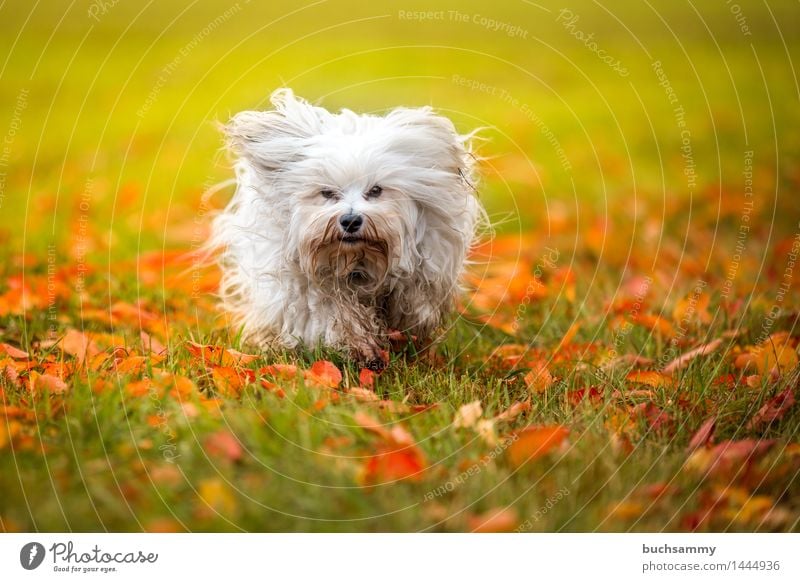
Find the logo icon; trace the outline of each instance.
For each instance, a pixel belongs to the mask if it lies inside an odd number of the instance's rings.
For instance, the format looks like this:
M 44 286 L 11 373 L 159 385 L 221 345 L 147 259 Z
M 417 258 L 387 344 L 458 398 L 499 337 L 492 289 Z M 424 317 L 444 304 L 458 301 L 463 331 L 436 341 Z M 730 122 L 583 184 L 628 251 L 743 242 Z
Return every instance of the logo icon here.
M 33 570 L 40 566 L 44 559 L 46 554 L 44 546 L 37 542 L 30 542 L 23 546 L 20 552 L 20 562 L 23 568 L 27 570 Z

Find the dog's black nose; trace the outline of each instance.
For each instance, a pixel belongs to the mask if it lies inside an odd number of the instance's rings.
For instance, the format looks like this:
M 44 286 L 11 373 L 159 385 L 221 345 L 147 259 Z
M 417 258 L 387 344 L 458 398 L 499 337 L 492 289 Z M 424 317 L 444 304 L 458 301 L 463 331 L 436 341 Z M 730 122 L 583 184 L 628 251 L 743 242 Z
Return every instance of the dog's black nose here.
M 361 215 L 355 214 L 345 214 L 340 217 L 339 221 L 342 228 L 346 233 L 352 234 L 357 232 L 361 227 L 363 223 L 363 219 Z

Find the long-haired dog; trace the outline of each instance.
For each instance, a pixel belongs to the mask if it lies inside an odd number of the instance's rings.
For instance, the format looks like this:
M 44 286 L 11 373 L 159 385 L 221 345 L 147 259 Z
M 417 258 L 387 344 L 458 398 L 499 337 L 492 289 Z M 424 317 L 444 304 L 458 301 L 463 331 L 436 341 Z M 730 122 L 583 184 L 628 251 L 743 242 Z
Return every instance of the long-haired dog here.
M 237 189 L 226 209 L 214 219 L 212 243 L 221 248 L 223 305 L 248 338 L 264 345 L 334 347 L 371 370 L 384 367 L 383 351 L 390 331 L 407 332 L 425 344 L 453 308 L 459 280 L 482 210 L 475 193 L 469 136 L 458 135 L 452 122 L 427 108 L 397 108 L 383 116 L 357 114 L 347 109 L 335 114 L 295 97 L 289 89 L 279 89 L 271 97 L 274 110 L 238 112 L 225 128 L 229 148 L 236 156 Z

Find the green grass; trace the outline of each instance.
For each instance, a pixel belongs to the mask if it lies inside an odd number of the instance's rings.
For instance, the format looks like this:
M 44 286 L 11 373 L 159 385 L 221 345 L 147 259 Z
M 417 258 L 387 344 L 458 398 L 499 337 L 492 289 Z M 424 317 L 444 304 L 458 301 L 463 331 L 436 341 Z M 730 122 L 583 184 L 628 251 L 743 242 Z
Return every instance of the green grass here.
M 488 16 L 523 28 L 528 38 L 510 37 L 472 22 L 406 20 L 397 12 L 425 9 L 421 2 L 406 2 L 371 8 L 355 2 L 323 2 L 301 10 L 291 3 L 240 3 L 118 3 L 94 21 L 83 4 L 9 2 L 0 7 L 0 135 L 18 126 L 0 166 L 0 340 L 31 351 L 39 373 L 47 362 L 75 361 L 46 342 L 73 329 L 120 335 L 117 344 L 141 353 L 139 321 L 123 317 L 111 325 L 98 314 L 118 302 L 141 304 L 160 318 L 144 327 L 169 347 L 167 360 L 136 374 L 117 375 L 108 366 L 67 375 L 67 394 L 30 396 L 22 380 L 0 379 L 5 405 L 36 410 L 36 421 L 0 415 L 0 530 L 383 531 L 462 531 L 474 528 L 474 514 L 509 506 L 527 531 L 690 530 L 710 507 L 699 528 L 725 531 L 798 530 L 799 407 L 769 426 L 749 427 L 748 422 L 767 400 L 799 381 L 796 369 L 750 387 L 734 358 L 762 340 L 798 228 L 798 87 L 791 65 L 799 53 L 788 23 L 797 19 L 797 5 L 741 2 L 752 36 L 743 36 L 727 6 L 650 8 L 646 5 L 576 3 L 577 25 L 631 71 L 623 79 L 557 22 L 558 6 L 541 9 L 523 2 L 441 4 L 441 9 Z M 416 414 L 379 410 L 342 392 L 339 401 L 315 407 L 330 391 L 283 380 L 284 399 L 252 383 L 236 398 L 218 394 L 208 372 L 185 348 L 186 339 L 252 352 L 220 318 L 210 286 L 192 287 L 193 265 L 137 264 L 137 256 L 196 247 L 206 236 L 208 220 L 199 198 L 205 188 L 231 175 L 214 123 L 241 109 L 265 107 L 269 92 L 284 84 L 325 107 L 379 112 L 398 105 L 433 104 L 464 130 L 486 125 L 481 196 L 502 238 L 524 233 L 528 240 L 495 259 L 538 262 L 547 247 L 559 249 L 558 269 L 570 266 L 576 278 L 574 299 L 555 272 L 544 273 L 547 295 L 521 308 L 509 298 L 496 304 L 502 318 L 520 317 L 517 337 L 461 316 L 444 332 L 435 361 L 399 353 L 375 385 L 381 399 L 438 406 Z M 518 467 L 503 452 L 484 464 L 493 447 L 471 430 L 451 427 L 457 408 L 480 399 L 486 419 L 531 396 L 531 409 L 510 423 L 496 425 L 499 438 L 531 425 L 564 425 L 571 431 L 566 447 Z M 691 325 L 676 351 L 665 337 L 637 325 L 624 335 L 612 330 L 609 304 L 632 295 L 625 285 L 633 275 L 654 277 L 644 312 L 667 317 L 700 279 L 708 284 L 713 321 Z M 362 468 L 380 440 L 356 422 L 362 412 L 408 428 L 429 464 L 418 480 L 366 486 Z M 734 329 L 742 332 L 677 374 L 677 386 L 636 393 L 623 367 L 601 376 L 596 371 L 613 345 L 618 353 L 668 359 Z M 715 440 L 776 439 L 769 453 L 706 477 L 688 461 L 687 444 L 699 425 L 716 415 Z M 556 382 L 543 394 L 530 395 L 523 379 L 527 367 L 496 366 L 488 357 L 498 345 L 523 343 L 549 365 Z M 126 387 L 153 373 L 154 366 L 191 379 L 195 389 L 183 398 L 132 396 Z M 698 179 L 687 186 L 676 119 L 651 64 L 659 59 L 685 112 Z M 722 297 L 743 220 L 745 152 L 753 150 L 755 206 L 729 300 Z M 331 358 L 343 369 L 346 387 L 357 385 L 358 371 L 332 353 L 265 353 L 248 367 Z M 649 401 L 671 416 L 673 430 L 659 432 L 637 417 L 620 433 L 614 423 L 637 405 Z M 787 331 L 797 339 L 798 273 L 796 267 L 770 333 Z M 208 435 L 231 432 L 244 449 L 238 461 L 208 450 Z M 599 400 L 574 405 L 570 392 L 593 386 L 600 390 Z M 13 302 L 18 284 L 31 285 L 33 298 L 25 310 Z M 581 324 L 572 344 L 584 349 L 556 350 L 569 326 Z M 497 89 L 475 90 L 453 81 L 455 75 Z M 47 285 L 54 277 L 59 287 L 49 310 Z M 567 170 L 545 127 L 569 157 Z M 646 489 L 652 485 L 668 486 L 659 498 Z

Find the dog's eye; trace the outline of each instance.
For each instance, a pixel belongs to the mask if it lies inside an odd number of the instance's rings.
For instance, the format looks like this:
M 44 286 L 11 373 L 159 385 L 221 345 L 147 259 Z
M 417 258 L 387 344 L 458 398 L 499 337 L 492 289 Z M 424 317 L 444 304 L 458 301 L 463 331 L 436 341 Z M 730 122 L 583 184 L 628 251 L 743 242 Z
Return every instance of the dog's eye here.
M 370 197 L 376 197 L 380 196 L 383 190 L 381 186 L 377 185 L 375 185 L 367 192 L 367 196 Z
M 320 194 L 323 198 L 328 199 L 332 199 L 335 195 L 334 191 L 329 189 L 324 189 L 320 191 Z

